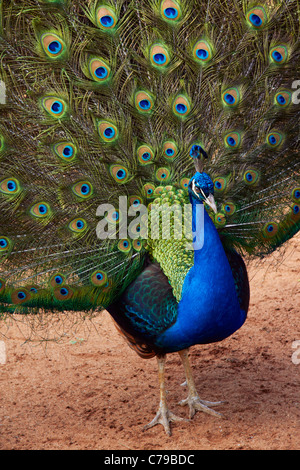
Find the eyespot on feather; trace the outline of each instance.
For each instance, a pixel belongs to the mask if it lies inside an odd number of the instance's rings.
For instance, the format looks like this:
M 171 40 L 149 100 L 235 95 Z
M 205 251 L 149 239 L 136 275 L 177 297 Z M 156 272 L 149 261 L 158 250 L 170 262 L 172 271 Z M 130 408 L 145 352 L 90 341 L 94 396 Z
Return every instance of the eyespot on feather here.
M 57 274 L 52 275 L 49 282 L 50 286 L 55 288 L 64 284 L 66 279 L 65 276 L 60 273 L 55 273 Z
M 222 93 L 222 97 L 223 105 L 226 107 L 233 108 L 237 106 L 239 106 L 238 105 L 240 101 L 240 93 L 237 87 L 232 87 L 227 89 Z
M 276 131 L 272 131 L 267 135 L 266 140 L 267 145 L 272 148 L 277 148 L 281 144 L 283 140 L 283 136 L 280 132 Z
M 156 196 L 162 194 L 162 193 L 165 188 L 164 186 L 157 186 L 154 191 L 154 195 Z
M 224 177 L 218 177 L 213 180 L 214 186 L 215 191 L 220 192 L 225 190 L 227 186 L 227 179 Z
M 110 143 L 116 141 L 118 137 L 118 131 L 117 127 L 113 124 L 107 121 L 100 121 L 98 124 L 98 131 L 100 136 L 104 142 Z
M 135 106 L 138 111 L 143 114 L 150 114 L 153 109 L 154 104 L 154 100 L 152 96 L 148 92 L 144 91 L 138 91 L 135 95 L 134 102 L 135 100 Z
M 7 178 L 4 180 L 0 182 L 0 192 L 6 195 L 10 196 L 14 196 L 18 194 L 20 192 L 21 188 L 19 181 L 16 178 L 12 177 L 11 178 Z
M 45 202 L 40 202 L 33 205 L 30 210 L 30 214 L 35 217 L 38 218 L 46 218 L 50 216 L 51 214 L 51 209 L 49 204 Z
M 159 168 L 156 172 L 156 177 L 158 181 L 168 181 L 170 177 L 170 171 L 169 169 L 164 167 L 165 168 Z
M 258 6 L 249 10 L 246 15 L 247 21 L 249 26 L 254 29 L 257 30 L 263 29 L 266 25 L 268 20 L 267 14 L 265 10 L 262 6 Z
M 65 115 L 67 110 L 67 106 L 65 102 L 61 99 L 56 97 L 47 97 L 42 100 L 42 105 L 49 115 L 56 119 L 60 119 L 61 118 Z
M 80 181 L 73 186 L 72 190 L 75 195 L 82 199 L 87 199 L 93 195 L 93 187 L 91 183 L 86 181 Z
M 69 300 L 73 297 L 74 293 L 74 292 L 70 287 L 66 286 L 61 286 L 63 287 L 56 287 L 53 292 L 55 298 L 60 301 L 65 301 Z
M 236 132 L 231 132 L 229 133 L 224 137 L 225 147 L 232 149 L 237 149 L 240 147 L 241 141 L 241 135 L 239 132 L 235 131 Z
M 11 249 L 12 245 L 12 244 L 11 240 L 7 237 L 0 235 L 0 254 L 4 253 L 2 252 L 7 252 Z
M 188 186 L 190 179 L 186 177 L 182 178 L 180 181 L 180 185 L 184 190 L 188 190 Z
M 77 149 L 75 145 L 71 142 L 62 142 L 55 144 L 53 148 L 56 155 L 61 158 L 64 162 L 69 162 L 73 161 L 76 157 Z
M 98 270 L 92 274 L 91 279 L 92 284 L 97 287 L 103 287 L 107 282 L 107 275 L 104 271 Z
M 297 187 L 293 189 L 292 193 L 292 197 L 293 201 L 297 202 L 295 203 L 300 203 L 300 187 Z
M 264 227 L 262 231 L 264 238 L 270 239 L 277 235 L 278 231 L 278 224 L 274 222 L 270 223 L 267 223 Z
M 143 204 L 143 200 L 140 196 L 136 196 L 134 195 L 129 197 L 129 206 L 133 206 L 134 208 L 138 208 L 139 206 Z
M 178 2 L 171 0 L 163 0 L 160 7 L 161 16 L 163 19 L 171 24 L 176 23 L 180 20 L 182 16 L 182 12 Z
M 280 65 L 286 63 L 288 59 L 288 51 L 286 46 L 282 45 L 278 45 L 278 46 L 271 48 L 269 56 L 271 62 L 277 65 Z
M 226 215 L 232 215 L 234 214 L 236 210 L 236 206 L 235 204 L 231 202 L 227 202 L 227 203 L 222 204 L 222 209 Z
M 217 213 L 216 215 L 215 213 L 215 219 L 214 217 L 215 222 L 218 226 L 222 226 L 226 225 L 226 219 L 225 215 L 221 213 Z
M 99 58 L 94 58 L 89 61 L 88 65 L 90 74 L 92 79 L 97 82 L 102 83 L 104 83 L 108 81 L 111 75 L 111 70 L 107 63 L 103 60 Z
M 114 10 L 106 5 L 101 5 L 97 10 L 96 14 L 97 24 L 100 29 L 104 31 L 113 31 L 116 27 L 118 19 Z
M 69 226 L 68 226 L 71 231 L 75 233 L 82 233 L 86 231 L 87 229 L 87 223 L 84 219 L 80 218 L 76 218 L 69 223 Z
M 172 106 L 172 110 L 174 114 L 178 117 L 183 119 L 189 115 L 191 109 L 191 105 L 189 100 L 186 96 L 182 95 L 178 95 L 174 100 Z
M 154 153 L 153 149 L 149 146 L 145 145 L 141 145 L 137 150 L 137 154 L 139 163 L 142 165 L 146 165 L 153 161 L 154 159 Z
M 120 222 L 121 218 L 121 215 L 119 211 L 115 209 L 112 209 L 108 211 L 105 216 L 105 220 L 107 220 L 107 222 L 115 224 Z
M 65 53 L 67 48 L 65 43 L 61 37 L 54 33 L 44 33 L 41 37 L 41 43 L 44 51 L 49 58 L 54 59 L 60 59 Z
M 255 185 L 258 181 L 260 176 L 258 171 L 254 170 L 247 170 L 244 174 L 243 179 L 246 184 L 250 186 Z
M 18 305 L 22 304 L 31 300 L 31 295 L 26 289 L 20 288 L 21 289 L 14 290 L 11 295 L 11 300 L 13 304 Z
M 177 155 L 178 153 L 178 149 L 176 144 L 172 141 L 166 141 L 163 145 L 163 147 L 164 157 L 170 160 L 174 159 Z
M 207 41 L 203 39 L 198 41 L 197 42 L 193 48 L 193 56 L 196 62 L 200 63 L 200 64 L 204 65 L 209 62 L 212 58 L 212 48 L 208 41 Z
M 126 183 L 127 182 L 129 178 L 129 174 L 128 169 L 121 165 L 114 164 L 109 167 L 109 170 L 111 175 L 117 183 L 122 184 Z
M 132 245 L 134 250 L 138 252 L 141 251 L 142 247 L 142 241 L 138 239 L 135 240 L 134 239 Z
M 275 95 L 274 100 L 274 104 L 279 107 L 284 108 L 288 106 L 291 102 L 291 96 L 292 96 L 290 92 L 286 90 L 281 90 L 283 91 L 278 91 Z
M 153 66 L 159 69 L 163 69 L 169 65 L 170 61 L 170 54 L 168 49 L 165 45 L 161 44 L 155 44 L 151 47 L 150 52 L 150 61 Z
M 26 285 L 25 288 L 29 293 L 30 291 L 30 295 L 35 296 L 37 294 L 38 294 L 39 289 L 38 286 L 34 285 Z
M 294 222 L 298 222 L 300 219 L 300 204 L 298 203 L 294 204 L 293 204 L 290 210 L 290 211 L 289 215 L 291 220 Z
M 118 248 L 121 252 L 125 253 L 129 253 L 129 252 L 131 249 L 131 243 L 129 239 L 123 239 L 125 240 L 120 240 L 118 244 Z
M 143 187 L 145 192 L 148 198 L 149 197 L 154 197 L 155 186 L 151 183 L 146 183 Z

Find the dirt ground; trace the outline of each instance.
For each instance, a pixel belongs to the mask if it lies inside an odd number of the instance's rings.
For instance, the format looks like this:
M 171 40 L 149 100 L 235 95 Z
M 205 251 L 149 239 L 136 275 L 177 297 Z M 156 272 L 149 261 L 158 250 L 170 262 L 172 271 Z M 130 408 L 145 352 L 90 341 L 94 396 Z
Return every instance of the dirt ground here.
M 210 400 L 228 400 L 218 410 L 225 414 L 226 419 L 220 419 L 198 412 L 191 421 L 173 423 L 172 436 L 167 438 L 161 425 L 143 432 L 142 427 L 153 418 L 158 406 L 158 384 L 155 359 L 143 360 L 131 351 L 115 329 L 109 315 L 105 312 L 83 322 L 82 315 L 63 316 L 39 319 L 28 318 L 26 323 L 17 316 L 0 325 L 0 338 L 2 342 L 2 363 L 0 367 L 0 449 L 53 449 L 157 450 L 246 449 L 292 450 L 300 447 L 300 235 L 290 241 L 283 256 L 273 256 L 260 264 L 248 267 L 251 284 L 251 302 L 247 323 L 231 337 L 221 343 L 191 348 L 191 361 L 200 397 Z M 178 415 L 188 418 L 188 410 L 179 406 L 178 401 L 186 397 L 186 388 L 180 385 L 185 380 L 178 354 L 168 356 L 167 369 L 167 388 L 170 408 Z M 6 347 L 6 362 L 3 352 Z

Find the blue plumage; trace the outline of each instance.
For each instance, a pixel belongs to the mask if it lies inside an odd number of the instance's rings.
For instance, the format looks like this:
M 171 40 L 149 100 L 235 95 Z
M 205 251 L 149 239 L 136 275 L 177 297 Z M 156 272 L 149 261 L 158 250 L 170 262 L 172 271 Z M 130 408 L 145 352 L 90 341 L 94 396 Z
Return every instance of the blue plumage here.
M 183 285 L 182 298 L 178 305 L 178 311 L 176 321 L 170 328 L 157 338 L 157 344 L 167 352 L 176 351 L 187 348 L 195 344 L 208 343 L 223 340 L 241 327 L 246 318 L 246 311 L 241 309 L 239 302 L 231 269 L 219 236 L 215 227 L 206 211 L 204 217 L 204 245 L 202 249 L 195 251 L 194 265 L 187 274 Z M 198 202 L 193 202 L 193 217 L 195 217 L 195 207 Z
M 127 289 L 121 298 L 115 303 L 108 307 L 109 311 L 128 333 L 134 334 L 149 345 L 149 349 L 163 354 L 181 350 L 196 344 L 208 343 L 222 340 L 236 331 L 245 322 L 249 301 L 249 288 L 247 275 L 239 275 L 240 282 L 236 284 L 232 270 L 236 270 L 238 263 L 242 269 L 242 273 L 246 273 L 243 260 L 235 253 L 235 266 L 231 266 L 215 226 L 205 209 L 203 223 L 197 225 L 197 207 L 202 206 L 206 199 L 211 204 L 214 186 L 209 174 L 197 172 L 191 180 L 189 186 L 190 198 L 192 205 L 192 225 L 195 238 L 204 238 L 203 247 L 194 250 L 194 265 L 189 271 L 184 281 L 181 300 L 177 303 L 168 280 L 159 267 L 151 264 L 147 266 L 143 272 Z M 239 296 L 241 289 L 245 291 L 248 301 Z

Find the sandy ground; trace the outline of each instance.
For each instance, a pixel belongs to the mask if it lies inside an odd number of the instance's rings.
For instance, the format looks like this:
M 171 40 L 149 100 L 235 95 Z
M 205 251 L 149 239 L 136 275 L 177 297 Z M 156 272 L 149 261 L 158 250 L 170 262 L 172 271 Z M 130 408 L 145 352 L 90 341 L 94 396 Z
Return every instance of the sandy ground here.
M 259 265 L 250 265 L 249 270 L 251 285 L 251 303 L 247 322 L 238 332 L 221 343 L 191 348 L 191 359 L 196 383 L 201 397 L 210 400 L 228 400 L 227 404 L 217 409 L 225 414 L 226 419 L 220 419 L 198 412 L 192 421 L 172 424 L 172 437 L 165 436 L 162 426 L 157 426 L 147 431 L 142 431 L 143 425 L 152 419 L 157 410 L 158 400 L 158 386 L 155 359 L 143 360 L 130 349 L 116 331 L 108 314 L 104 312 L 91 319 L 83 321 L 80 315 L 56 318 L 51 321 L 29 318 L 25 324 L 19 316 L 0 325 L 0 344 L 2 348 L 0 370 L 0 449 L 53 449 L 158 450 L 237 449 L 300 449 L 300 235 L 288 243 L 284 257 L 273 256 Z M 167 363 L 167 388 L 170 408 L 178 415 L 188 418 L 188 410 L 179 406 L 178 401 L 186 397 L 186 389 L 180 385 L 185 379 L 178 354 L 171 354 Z M 30 337 L 38 342 L 25 341 Z

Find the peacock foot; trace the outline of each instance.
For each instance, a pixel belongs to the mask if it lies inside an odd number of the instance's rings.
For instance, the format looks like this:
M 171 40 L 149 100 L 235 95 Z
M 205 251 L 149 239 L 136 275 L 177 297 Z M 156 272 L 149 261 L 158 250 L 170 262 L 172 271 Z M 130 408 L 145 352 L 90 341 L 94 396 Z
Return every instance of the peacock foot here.
M 188 405 L 189 407 L 190 415 L 190 419 L 195 415 L 196 411 L 201 411 L 211 415 L 214 416 L 222 418 L 225 416 L 209 407 L 212 406 L 217 406 L 226 403 L 225 401 L 210 402 L 210 401 L 201 400 L 198 395 L 192 395 L 194 396 L 189 395 L 187 398 L 179 402 L 179 405 L 183 406 Z
M 181 385 L 186 385 L 188 388 L 188 398 L 181 401 L 178 403 L 182 406 L 188 405 L 190 413 L 190 419 L 195 415 L 196 411 L 201 411 L 216 417 L 225 417 L 220 413 L 215 411 L 209 406 L 216 406 L 227 403 L 223 401 L 213 402 L 202 400 L 199 398 L 195 384 L 193 379 L 192 372 L 189 361 L 188 352 L 187 348 L 179 352 L 184 368 L 186 377 L 186 382 Z
M 176 421 L 188 421 L 184 418 L 180 417 L 176 415 L 172 412 L 166 407 L 160 405 L 159 409 L 156 415 L 152 421 L 148 424 L 144 426 L 143 430 L 146 430 L 158 424 L 164 425 L 163 426 L 165 430 L 165 431 L 168 436 L 171 436 L 171 432 L 170 423 Z

